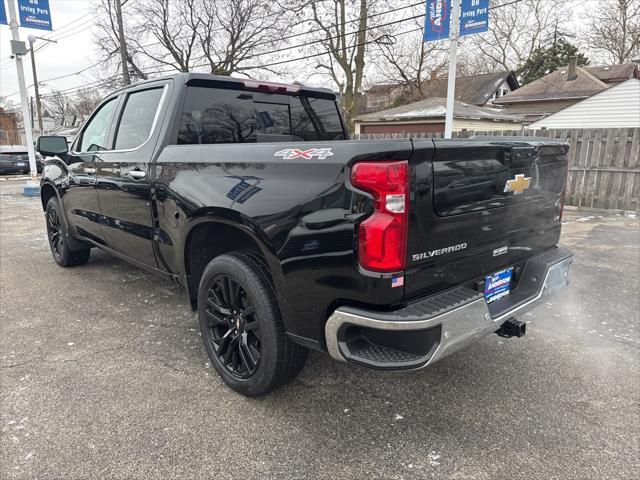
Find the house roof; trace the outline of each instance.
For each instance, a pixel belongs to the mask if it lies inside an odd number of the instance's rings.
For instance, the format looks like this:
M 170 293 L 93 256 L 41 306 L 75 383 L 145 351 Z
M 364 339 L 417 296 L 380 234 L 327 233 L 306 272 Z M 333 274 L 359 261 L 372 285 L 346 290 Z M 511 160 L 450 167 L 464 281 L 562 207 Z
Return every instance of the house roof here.
M 493 101 L 494 104 L 500 105 L 525 102 L 586 98 L 599 92 L 606 89 L 608 85 L 586 70 L 576 66 L 576 78 L 572 80 L 567 80 L 567 75 L 568 67 L 563 67 L 508 94 Z
M 584 68 L 590 73 L 602 81 L 608 84 L 615 83 L 619 83 L 631 78 L 640 78 L 640 75 L 638 65 L 634 63 L 627 63 L 625 64 L 621 64 L 606 66 L 597 66 Z
M 384 94 L 388 93 L 393 90 L 401 86 L 397 84 L 375 84 L 366 90 L 365 94 Z
M 485 105 L 504 81 L 508 81 L 512 90 L 518 89 L 519 85 L 515 76 L 511 71 L 504 71 L 495 73 L 467 76 L 462 76 L 456 77 L 455 99 L 466 103 L 476 105 Z M 424 84 L 422 91 L 429 97 L 447 97 L 447 89 L 448 77 L 443 78 L 436 79 Z
M 357 116 L 354 121 L 365 123 L 370 122 L 404 121 L 411 120 L 418 120 L 444 118 L 446 114 L 446 98 L 438 97 L 432 97 L 420 101 L 381 111 Z M 454 110 L 454 118 L 469 119 L 481 119 L 499 121 L 521 122 L 521 117 L 513 115 L 504 114 L 500 110 L 472 105 L 459 101 L 455 101 Z
M 640 128 L 640 111 L 638 107 L 640 103 L 640 80 L 636 78 L 630 78 L 590 97 L 573 104 L 530 125 L 530 129 L 547 128 L 565 129 L 580 128 Z

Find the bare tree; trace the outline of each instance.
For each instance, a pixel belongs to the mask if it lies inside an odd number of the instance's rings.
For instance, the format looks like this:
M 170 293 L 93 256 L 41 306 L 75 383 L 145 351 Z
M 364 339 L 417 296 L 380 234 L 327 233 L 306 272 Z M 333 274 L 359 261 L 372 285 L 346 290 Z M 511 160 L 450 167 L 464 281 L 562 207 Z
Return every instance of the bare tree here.
M 403 89 L 398 102 L 406 103 L 423 99 L 425 95 L 424 88 L 425 84 L 445 73 L 448 61 L 447 53 L 448 47 L 446 42 L 423 42 L 424 24 L 424 19 L 414 20 L 413 28 L 418 27 L 421 32 L 406 36 L 397 35 L 407 28 L 406 26 L 393 25 L 388 29 L 383 29 L 382 41 L 376 42 L 373 52 L 378 53 L 373 61 L 380 75 L 387 82 L 398 85 Z
M 43 96 L 43 101 L 45 108 L 53 118 L 59 121 L 62 126 L 66 126 L 73 125 L 74 121 L 69 119 L 74 115 L 74 106 L 71 97 L 57 90 L 53 90 L 52 93 Z
M 99 0 L 96 6 L 96 32 L 94 36 L 94 41 L 100 61 L 101 70 L 108 76 L 112 71 L 119 71 L 122 67 L 122 58 L 120 50 L 119 29 L 115 0 Z M 139 79 L 147 79 L 140 50 L 136 42 L 137 34 L 135 26 L 129 15 L 124 15 L 122 25 L 125 37 L 128 41 L 126 51 L 126 61 L 130 74 Z
M 518 2 L 506 3 L 502 5 L 493 5 L 490 10 L 489 31 L 483 34 L 473 35 L 464 41 L 463 56 L 470 58 L 481 56 L 488 71 L 514 69 L 528 58 L 534 50 L 544 44 L 557 29 L 557 25 L 565 19 L 570 2 L 563 0 L 522 0 Z
M 124 27 L 127 40 L 127 59 L 132 75 L 143 78 L 151 73 L 174 70 L 183 72 L 208 70 L 213 73 L 227 75 L 258 70 L 265 61 L 260 55 L 283 43 L 283 33 L 289 26 L 283 18 L 282 9 L 277 3 L 259 0 L 139 0 L 130 9 L 135 9 L 135 15 L 124 15 Z M 117 13 L 114 4 L 115 0 L 100 0 L 99 11 L 99 31 L 96 37 L 99 55 L 112 70 L 121 65 L 119 50 Z
M 202 27 L 197 33 L 205 62 L 211 73 L 226 75 L 254 70 L 259 63 L 255 61 L 266 51 L 281 44 L 283 35 L 286 30 L 286 22 L 282 17 L 282 9 L 276 4 L 263 0 L 228 0 L 211 2 L 204 0 L 198 12 Z
M 94 110 L 103 98 L 102 94 L 99 90 L 85 88 L 75 92 L 73 96 L 73 110 L 77 117 L 84 121 Z
M 603 60 L 612 63 L 625 63 L 630 61 L 640 54 L 640 0 L 607 0 L 600 3 L 596 11 L 593 15 L 587 36 L 587 45 L 602 56 Z
M 327 76 L 338 87 L 343 108 L 348 123 L 352 128 L 352 121 L 358 112 L 369 46 L 377 34 L 371 23 L 378 3 L 388 5 L 388 3 L 376 0 L 288 0 L 285 6 L 293 16 L 302 16 L 301 25 L 309 31 L 309 35 L 305 39 L 307 43 L 314 43 L 307 48 L 308 53 L 314 55 L 326 53 L 312 63 L 317 71 Z
M 152 39 L 150 44 L 138 44 L 139 49 L 142 54 L 147 56 L 156 63 L 171 67 L 182 72 L 190 71 L 191 63 L 196 52 L 197 33 L 203 23 L 196 12 L 201 6 L 197 1 L 147 0 L 139 5 L 138 13 L 144 20 L 136 28 L 139 37 Z

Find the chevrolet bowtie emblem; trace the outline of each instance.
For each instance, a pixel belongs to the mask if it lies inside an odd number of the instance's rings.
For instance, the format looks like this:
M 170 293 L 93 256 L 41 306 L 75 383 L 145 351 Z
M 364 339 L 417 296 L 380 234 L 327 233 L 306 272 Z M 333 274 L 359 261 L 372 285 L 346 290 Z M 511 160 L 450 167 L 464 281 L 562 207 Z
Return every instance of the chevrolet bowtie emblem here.
M 526 177 L 522 174 L 515 175 L 515 179 L 509 180 L 506 183 L 504 190 L 505 193 L 514 192 L 514 195 L 522 194 L 525 190 L 529 188 L 531 180 L 531 177 Z

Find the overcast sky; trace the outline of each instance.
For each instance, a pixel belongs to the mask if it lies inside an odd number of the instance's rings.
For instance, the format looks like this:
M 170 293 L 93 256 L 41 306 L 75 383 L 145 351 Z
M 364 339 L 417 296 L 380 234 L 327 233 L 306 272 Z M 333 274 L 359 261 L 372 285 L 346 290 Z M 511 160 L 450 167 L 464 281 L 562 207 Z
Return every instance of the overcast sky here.
M 59 39 L 57 44 L 51 44 L 36 54 L 38 76 L 40 81 L 78 71 L 96 61 L 93 52 L 92 30 L 94 20 L 91 13 L 91 2 L 87 0 L 49 0 L 54 31 L 20 28 L 20 38 L 26 42 L 28 35 Z M 8 25 L 0 25 L 0 95 L 8 95 L 16 92 L 18 87 L 15 61 L 9 60 L 11 33 Z M 52 88 L 61 89 L 73 87 L 94 80 L 94 78 L 78 75 L 46 83 L 41 90 L 46 93 Z M 29 86 L 33 84 L 30 57 L 27 55 L 24 59 L 26 81 Z M 17 103 L 21 102 L 20 97 L 18 93 L 9 98 Z M 36 46 L 45 42 L 36 39 Z
M 54 32 L 20 28 L 21 39 L 26 41 L 29 34 L 58 40 L 58 44 L 50 44 L 36 54 L 39 81 L 47 84 L 40 89 L 43 94 L 53 89 L 73 88 L 97 79 L 91 71 L 84 75 L 74 75 L 58 80 L 46 81 L 48 79 L 76 72 L 98 61 L 94 55 L 93 34 L 94 11 L 89 0 L 50 0 Z M 8 25 L 0 25 L 0 96 L 11 96 L 8 98 L 17 104 L 21 101 L 18 90 L 15 62 L 9 59 L 11 34 Z M 574 13 L 573 21 L 567 27 L 572 30 L 577 30 L 585 21 L 591 6 L 597 7 L 597 0 L 581 0 L 574 3 L 580 7 Z M 33 94 L 30 57 L 26 55 L 24 63 L 27 84 L 31 95 Z M 123 8 L 131 14 L 135 11 L 135 0 Z M 37 39 L 36 46 L 45 43 Z M 7 2 L 16 0 L 3 0 Z

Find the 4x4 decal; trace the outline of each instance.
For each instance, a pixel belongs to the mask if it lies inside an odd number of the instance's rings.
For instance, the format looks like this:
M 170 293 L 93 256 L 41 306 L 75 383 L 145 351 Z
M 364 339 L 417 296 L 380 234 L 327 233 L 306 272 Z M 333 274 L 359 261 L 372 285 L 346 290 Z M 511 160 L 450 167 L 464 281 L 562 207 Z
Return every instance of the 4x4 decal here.
M 311 159 L 315 157 L 321 159 L 325 159 L 330 156 L 333 156 L 333 153 L 330 148 L 312 148 L 307 150 L 293 149 L 287 149 L 281 150 L 275 153 L 274 156 L 281 157 L 284 159 L 294 159 L 298 158 Z

